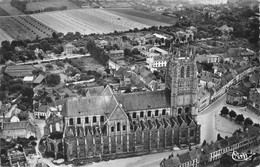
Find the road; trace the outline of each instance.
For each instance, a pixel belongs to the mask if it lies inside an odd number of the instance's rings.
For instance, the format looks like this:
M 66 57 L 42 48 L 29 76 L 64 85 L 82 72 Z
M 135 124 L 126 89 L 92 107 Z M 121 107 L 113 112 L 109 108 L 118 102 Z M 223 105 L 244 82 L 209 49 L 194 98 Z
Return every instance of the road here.
M 219 114 L 222 108 L 226 105 L 229 110 L 229 111 L 233 110 L 238 114 L 243 114 L 246 119 L 247 117 L 251 118 L 254 123 L 259 123 L 260 121 L 260 117 L 255 114 L 244 107 L 239 107 L 226 104 L 226 95 L 223 95 L 223 96 L 213 103 L 198 115 L 198 122 L 201 126 L 201 141 L 202 143 L 205 139 L 207 142 L 216 141 L 217 139 L 218 132 L 223 138 L 226 136 L 231 136 L 234 131 L 240 128 L 242 129 L 242 126 L 239 125 L 229 118 L 225 118 L 220 116 Z
M 46 63 L 53 61 L 68 59 L 71 59 L 85 57 L 89 57 L 90 55 L 91 54 L 86 54 L 84 55 L 78 55 L 66 56 L 53 58 L 40 60 L 33 60 L 22 63 L 16 63 L 16 65 L 21 65 L 36 64 L 44 63 L 48 62 Z M 2 64 L 1 66 L 0 64 L 0 68 L 4 67 L 5 65 L 6 64 Z
M 223 96 L 213 103 L 198 115 L 198 124 L 202 125 L 201 126 L 201 141 L 202 143 L 205 139 L 208 142 L 215 141 L 217 138 L 216 126 L 215 119 L 215 115 L 219 113 L 223 106 L 225 105 L 226 95 L 223 95 Z M 225 133 L 224 137 L 226 135 Z

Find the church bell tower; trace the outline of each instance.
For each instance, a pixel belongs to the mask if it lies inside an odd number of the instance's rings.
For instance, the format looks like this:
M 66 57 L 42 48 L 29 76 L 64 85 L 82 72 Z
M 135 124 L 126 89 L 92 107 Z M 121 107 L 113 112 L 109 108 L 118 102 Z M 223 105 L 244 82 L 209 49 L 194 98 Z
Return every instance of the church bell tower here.
M 182 52 L 178 49 L 174 51 L 170 48 L 170 56 L 169 61 L 167 65 L 166 80 L 165 79 L 166 87 L 166 91 L 170 91 L 171 97 L 171 113 L 173 116 L 182 115 L 188 114 L 196 121 L 198 113 L 198 85 L 197 70 L 195 52 L 195 48 L 188 46 L 184 52 Z

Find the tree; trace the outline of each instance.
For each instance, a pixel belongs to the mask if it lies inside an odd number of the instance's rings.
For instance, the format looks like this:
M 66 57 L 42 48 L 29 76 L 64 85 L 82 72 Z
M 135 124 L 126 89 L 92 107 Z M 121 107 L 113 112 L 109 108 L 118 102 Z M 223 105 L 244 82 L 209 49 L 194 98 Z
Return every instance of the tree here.
M 217 136 L 217 141 L 219 141 L 223 139 L 220 135 L 219 133 Z
M 3 53 L 3 57 L 5 61 L 10 60 L 14 61 L 14 55 L 12 51 L 8 51 Z
M 35 140 L 37 139 L 33 136 L 31 136 L 27 139 L 31 140 Z
M 202 147 L 206 145 L 207 143 L 205 139 L 202 144 Z
M 2 49 L 6 51 L 11 51 L 11 45 L 9 41 L 2 41 L 1 44 Z
M 17 83 L 10 85 L 8 89 L 10 92 L 18 92 L 23 89 L 23 85 L 20 83 Z
M 236 120 L 237 122 L 242 123 L 244 120 L 244 116 L 242 114 L 238 114 L 240 115 L 237 115 Z
M 61 61 L 57 61 L 56 64 L 57 66 L 62 67 L 64 68 L 65 64 Z
M 36 146 L 38 144 L 34 141 L 33 141 L 30 143 L 34 146 Z
M 33 75 L 38 75 L 43 72 L 43 71 L 42 67 L 38 67 L 40 68 L 35 68 L 32 72 Z
M 135 47 L 132 51 L 133 54 L 140 54 L 140 51 L 136 48 Z
M 244 124 L 245 126 L 249 125 L 253 125 L 253 121 L 249 118 L 247 118 L 244 120 Z
M 224 106 L 221 111 L 221 115 L 225 115 L 229 114 L 229 111 L 227 107 L 225 106 Z
M 18 119 L 19 117 L 20 121 L 24 120 L 28 120 L 29 114 L 28 116 L 28 112 L 24 111 L 21 111 L 18 115 Z
M 0 101 L 2 101 L 6 99 L 6 93 L 4 91 L 0 91 Z
M 51 64 L 47 64 L 45 67 L 49 69 L 53 69 L 53 65 Z
M 43 54 L 41 53 L 39 53 L 38 56 L 42 61 L 44 58 Z
M 124 50 L 124 57 L 126 58 L 127 57 L 131 57 L 132 55 L 132 51 L 130 49 L 126 48 Z
M 51 50 L 51 46 L 47 40 L 42 40 L 40 43 L 40 48 L 44 51 L 46 52 L 47 50 Z
M 46 97 L 46 101 L 47 103 L 51 103 L 52 101 L 51 97 Z
M 70 97 L 69 96 L 69 94 L 67 92 L 64 96 L 64 98 Z
M 231 118 L 235 118 L 237 115 L 235 111 L 231 110 L 229 113 L 229 115 Z
M 256 123 L 252 126 L 254 126 L 260 128 L 260 124 Z
M 59 74 L 48 74 L 46 77 L 46 83 L 50 86 L 55 86 L 59 84 L 61 79 Z
M 25 96 L 32 98 L 34 95 L 34 93 L 33 88 L 29 87 L 25 86 L 27 87 L 24 87 L 22 91 L 22 95 Z
M 52 38 L 55 39 L 59 38 L 58 37 L 57 33 L 55 32 L 52 33 Z

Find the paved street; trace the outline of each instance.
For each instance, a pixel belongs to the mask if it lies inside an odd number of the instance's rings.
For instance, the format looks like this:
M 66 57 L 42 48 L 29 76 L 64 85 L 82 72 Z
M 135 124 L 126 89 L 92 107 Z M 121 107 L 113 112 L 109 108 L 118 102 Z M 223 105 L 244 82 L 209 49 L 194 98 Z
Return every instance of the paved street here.
M 246 109 L 246 107 L 239 107 L 233 106 L 226 104 L 226 95 L 223 95 L 223 96 L 203 111 L 199 114 L 198 118 L 198 122 L 201 126 L 201 143 L 205 139 L 207 142 L 216 141 L 218 133 L 220 133 L 221 137 L 230 136 L 231 136 L 234 131 L 240 128 L 242 129 L 242 127 L 234 122 L 235 121 L 220 116 L 219 114 L 223 106 L 227 106 L 229 110 L 233 110 L 238 114 L 243 114 L 246 119 L 248 117 L 252 119 L 254 123 L 260 123 L 260 117 L 255 114 L 252 112 Z
M 217 138 L 217 134 L 220 132 L 216 132 L 215 124 L 216 126 L 215 119 L 215 115 L 219 113 L 223 106 L 225 105 L 226 95 L 223 95 L 221 98 L 216 101 L 211 105 L 199 114 L 198 118 L 198 122 L 201 126 L 201 141 L 202 143 L 205 139 L 208 142 L 215 141 Z M 226 136 L 226 135 L 230 136 L 230 134 L 225 133 L 221 133 L 221 136 Z

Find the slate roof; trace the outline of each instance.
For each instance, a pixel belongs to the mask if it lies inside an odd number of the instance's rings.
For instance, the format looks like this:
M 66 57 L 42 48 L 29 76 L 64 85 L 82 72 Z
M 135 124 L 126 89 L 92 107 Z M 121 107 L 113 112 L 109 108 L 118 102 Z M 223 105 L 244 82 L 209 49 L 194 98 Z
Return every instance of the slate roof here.
M 163 90 L 159 90 L 161 91 L 144 92 L 120 94 L 115 94 L 115 96 L 117 100 L 122 106 L 125 111 L 148 110 L 147 109 L 151 108 L 152 109 L 159 108 L 163 108 L 170 107 L 170 96 Z
M 227 147 L 242 141 L 243 140 L 249 137 L 258 137 L 260 134 L 259 128 L 253 126 L 249 126 L 247 131 L 245 132 L 241 132 L 242 136 L 236 135 L 230 137 L 226 139 L 223 139 L 212 144 L 203 146 L 198 149 L 192 150 L 176 157 L 173 157 L 169 156 L 169 158 L 162 161 L 161 164 L 165 166 L 166 167 L 173 167 L 178 166 L 182 164 L 184 164 L 202 156 L 206 156 L 207 159 L 208 157 L 208 155 L 213 152 Z
M 191 160 L 191 158 L 189 152 L 179 155 L 179 160 L 181 164 L 182 164 Z
M 10 130 L 25 129 L 28 125 L 32 124 L 28 121 L 22 121 L 18 122 L 4 122 L 3 125 L 3 129 L 6 130 Z
M 42 82 L 42 81 L 45 77 L 45 76 L 40 74 L 40 75 L 32 82 L 38 84 Z
M 82 116 L 91 115 L 103 115 L 107 113 L 111 113 L 114 109 L 117 104 L 116 100 L 111 96 L 90 96 L 86 97 L 74 97 L 67 99 L 63 108 L 63 110 L 62 114 L 66 117 Z
M 171 158 L 164 162 L 166 163 L 165 164 L 164 163 L 165 167 L 171 167 L 180 165 L 180 161 L 178 157 L 173 157 Z
M 191 160 L 193 160 L 199 157 L 198 153 L 196 149 L 189 151 L 189 153 Z
M 87 88 L 87 89 L 91 96 L 97 96 L 101 95 L 101 94 L 104 90 L 104 86 L 99 86 L 95 87 Z
M 38 112 L 47 112 L 48 106 L 46 105 L 41 105 L 38 110 Z

